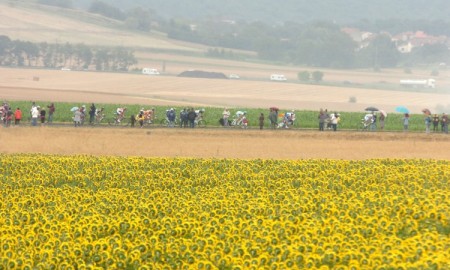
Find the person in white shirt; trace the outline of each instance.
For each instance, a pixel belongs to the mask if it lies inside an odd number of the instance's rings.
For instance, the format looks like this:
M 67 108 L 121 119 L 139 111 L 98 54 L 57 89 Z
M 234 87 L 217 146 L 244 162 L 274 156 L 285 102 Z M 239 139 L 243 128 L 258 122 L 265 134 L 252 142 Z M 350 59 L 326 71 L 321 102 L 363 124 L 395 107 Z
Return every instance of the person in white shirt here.
M 330 120 L 332 127 L 333 131 L 337 131 L 338 118 L 338 114 L 336 113 L 332 113 L 330 116 Z
M 40 115 L 39 109 L 41 108 L 38 106 L 34 106 L 36 107 L 32 107 L 31 112 L 32 126 L 37 126 L 37 122 Z

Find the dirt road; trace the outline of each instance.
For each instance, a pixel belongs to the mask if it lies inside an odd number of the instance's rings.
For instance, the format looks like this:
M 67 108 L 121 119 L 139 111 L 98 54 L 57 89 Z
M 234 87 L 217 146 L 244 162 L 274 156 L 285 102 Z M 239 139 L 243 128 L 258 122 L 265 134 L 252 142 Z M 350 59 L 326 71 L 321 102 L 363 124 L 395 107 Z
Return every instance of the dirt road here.
M 291 159 L 321 158 L 358 160 L 376 158 L 417 158 L 450 159 L 450 140 L 448 135 L 437 134 L 372 133 L 317 131 L 261 130 L 193 129 L 165 129 L 95 128 L 53 127 L 14 127 L 10 128 L 0 128 L 0 153 L 38 153 L 71 155 L 75 154 L 161 157 L 239 158 L 247 159 L 258 158 Z

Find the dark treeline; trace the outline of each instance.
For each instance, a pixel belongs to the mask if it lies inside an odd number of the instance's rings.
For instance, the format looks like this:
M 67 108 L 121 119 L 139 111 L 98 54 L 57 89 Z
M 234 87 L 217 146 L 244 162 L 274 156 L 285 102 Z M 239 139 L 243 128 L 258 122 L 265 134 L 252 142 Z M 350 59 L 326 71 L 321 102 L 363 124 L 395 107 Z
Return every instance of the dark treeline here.
M 36 67 L 57 68 L 66 67 L 76 69 L 86 69 L 93 65 L 96 70 L 115 71 L 126 71 L 132 65 L 138 63 L 132 52 L 122 47 L 111 48 L 99 47 L 93 47 L 83 44 L 75 44 L 73 45 L 69 43 L 63 44 L 35 43 L 18 40 L 12 40 L 6 36 L 0 36 L 0 66 L 23 66 Z

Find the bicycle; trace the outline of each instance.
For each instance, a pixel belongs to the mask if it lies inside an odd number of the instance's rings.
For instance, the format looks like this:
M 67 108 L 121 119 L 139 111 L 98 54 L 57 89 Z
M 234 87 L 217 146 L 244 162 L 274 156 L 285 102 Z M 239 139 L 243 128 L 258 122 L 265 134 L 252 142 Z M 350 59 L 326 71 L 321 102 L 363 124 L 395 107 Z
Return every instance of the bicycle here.
M 117 116 L 108 120 L 108 124 L 111 126 L 129 126 L 131 121 L 123 116 Z
M 194 126 L 200 128 L 205 128 L 207 124 L 205 120 L 203 119 L 198 119 L 194 120 Z
M 234 127 L 238 127 L 243 125 L 243 118 L 236 118 L 232 120 L 230 124 L 230 126 Z
M 105 114 L 99 114 L 97 115 L 96 115 L 93 122 L 89 124 L 91 124 L 93 126 L 97 125 L 101 125 L 103 121 L 105 118 Z
M 177 117 L 174 121 L 171 122 L 166 116 L 166 118 L 161 120 L 160 122 L 160 126 L 163 127 L 174 127 L 179 125 Z
M 361 119 L 363 120 L 358 124 L 356 128 L 358 132 L 359 131 L 362 132 L 366 131 L 370 131 L 371 129 L 371 127 L 372 123 L 370 118 L 370 121 L 366 121 L 365 119 Z
M 207 123 L 206 122 L 203 117 L 204 111 L 204 109 L 201 109 L 196 111 L 196 117 L 194 121 L 194 127 L 203 128 L 205 128 Z

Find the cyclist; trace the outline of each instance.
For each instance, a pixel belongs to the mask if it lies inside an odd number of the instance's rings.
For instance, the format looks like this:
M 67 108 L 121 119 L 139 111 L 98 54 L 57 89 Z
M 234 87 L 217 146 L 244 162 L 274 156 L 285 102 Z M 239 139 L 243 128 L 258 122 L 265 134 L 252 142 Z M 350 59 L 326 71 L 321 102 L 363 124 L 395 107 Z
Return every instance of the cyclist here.
M 100 109 L 96 109 L 95 114 L 95 120 L 96 122 L 100 122 L 104 117 L 104 112 L 103 114 L 104 109 L 103 107 Z
M 121 107 L 117 108 L 116 112 L 117 118 L 117 122 L 120 122 L 123 118 L 124 120 L 125 114 L 125 113 L 127 109 L 126 107 Z
M 242 111 L 237 111 L 235 115 L 235 121 L 234 121 L 236 126 L 238 126 L 242 124 L 242 121 L 246 112 Z
M 154 119 L 155 111 L 155 109 L 153 108 L 148 110 L 144 110 L 142 107 L 141 111 L 143 112 L 144 119 L 150 123 L 152 123 Z

